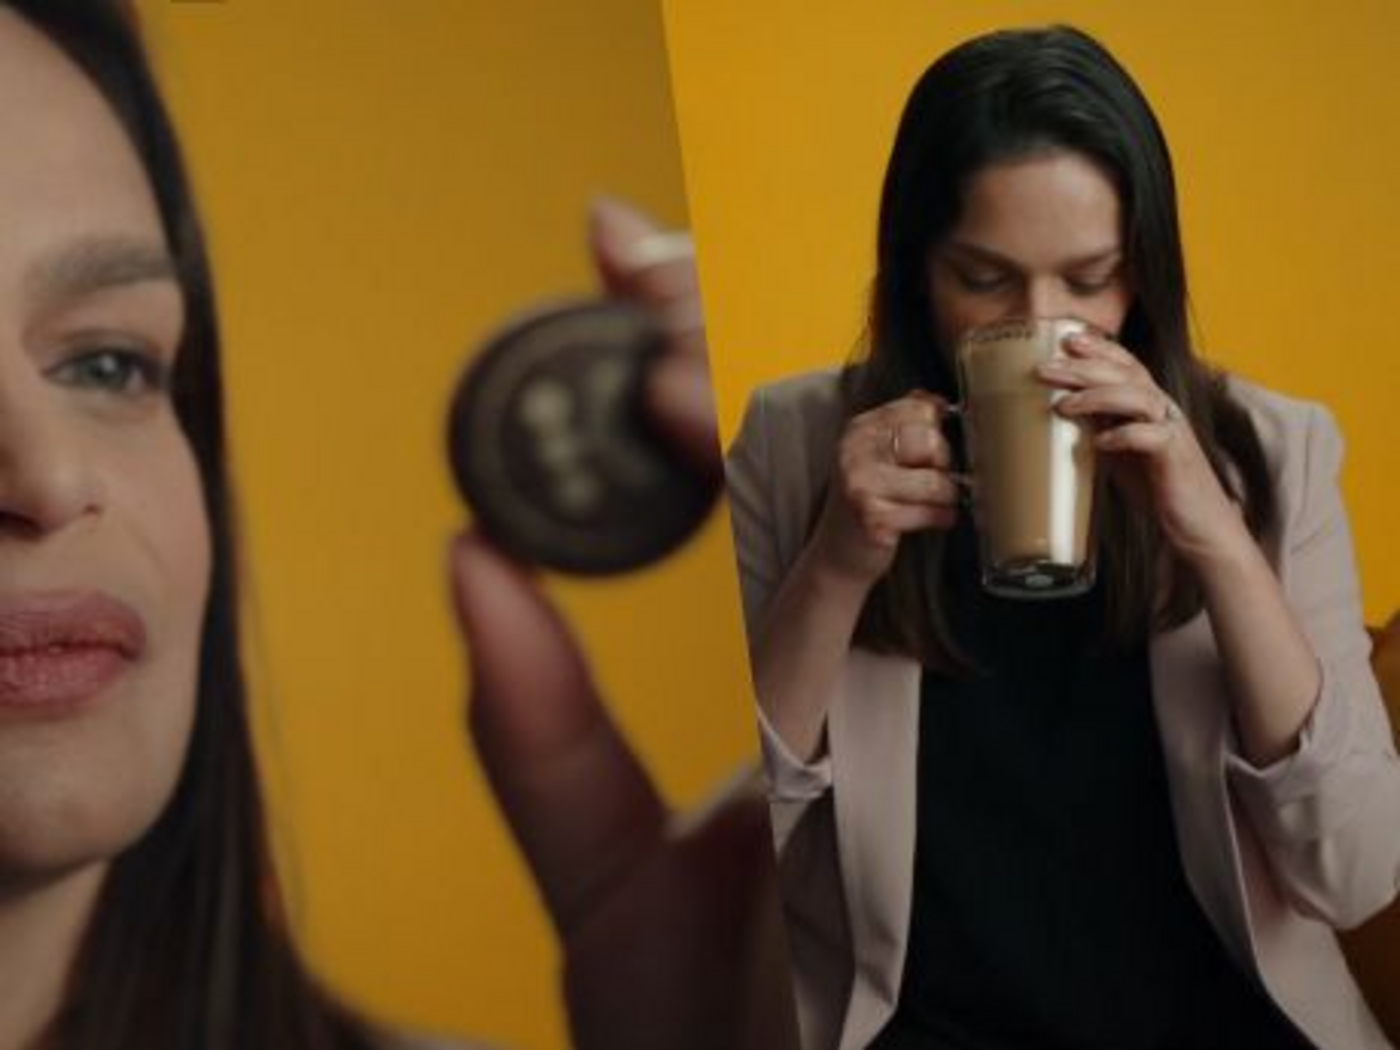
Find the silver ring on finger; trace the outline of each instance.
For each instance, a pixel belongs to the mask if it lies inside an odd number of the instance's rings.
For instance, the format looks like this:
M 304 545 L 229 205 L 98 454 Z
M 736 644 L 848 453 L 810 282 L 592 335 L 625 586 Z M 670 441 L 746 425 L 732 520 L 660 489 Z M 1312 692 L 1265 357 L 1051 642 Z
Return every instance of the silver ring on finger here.
M 1161 425 L 1174 425 L 1183 418 L 1183 414 L 1176 402 L 1169 397 L 1165 399 L 1165 404 L 1161 418 L 1157 422 Z
M 899 426 L 891 427 L 889 446 L 891 458 L 894 463 L 898 465 L 900 461 L 900 443 Z

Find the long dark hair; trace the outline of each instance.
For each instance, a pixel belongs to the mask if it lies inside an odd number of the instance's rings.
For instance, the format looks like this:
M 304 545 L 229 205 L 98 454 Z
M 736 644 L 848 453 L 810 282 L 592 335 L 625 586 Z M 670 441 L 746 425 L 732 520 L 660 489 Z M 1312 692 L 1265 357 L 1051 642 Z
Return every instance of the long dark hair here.
M 1171 159 L 1163 133 L 1147 101 L 1133 79 L 1103 46 L 1078 29 L 1060 27 L 994 32 L 958 46 L 928 67 L 906 103 L 885 177 L 879 218 L 877 271 L 871 295 L 864 359 L 844 374 L 848 409 L 853 414 L 921 387 L 953 397 L 956 385 L 944 348 L 938 347 L 926 277 L 929 249 L 949 234 L 959 218 L 968 181 L 987 165 L 1049 151 L 1070 150 L 1094 162 L 1113 179 L 1121 202 L 1125 264 L 1135 294 L 1119 336 L 1184 412 L 1227 491 L 1242 504 L 1249 528 L 1258 538 L 1273 524 L 1276 508 L 1263 451 L 1249 416 L 1228 394 L 1223 376 L 1207 367 L 1193 352 L 1188 324 L 1187 289 Z M 1134 512 L 1110 486 L 1099 509 L 1100 575 L 1105 589 L 1107 634 L 1126 645 L 1142 641 L 1150 631 L 1183 623 L 1203 607 L 1199 585 L 1169 554 L 1155 520 Z M 857 629 L 856 644 L 917 657 L 930 667 L 956 671 L 966 667 L 940 607 L 944 537 L 935 531 L 904 537 L 891 570 L 870 593 Z
M 315 985 L 294 947 L 287 925 L 267 839 L 240 661 L 234 507 L 226 460 L 218 324 L 207 254 L 178 144 L 136 31 L 123 5 L 95 0 L 4 0 L 72 59 L 104 96 L 134 145 L 153 189 L 186 304 L 187 324 L 173 376 L 173 400 L 178 419 L 198 463 L 212 540 L 213 572 L 202 636 L 195 719 L 185 763 L 173 798 L 146 836 L 113 861 L 72 974 L 66 1002 L 46 1043 L 56 1050 L 367 1050 L 376 1045 L 370 1031 Z

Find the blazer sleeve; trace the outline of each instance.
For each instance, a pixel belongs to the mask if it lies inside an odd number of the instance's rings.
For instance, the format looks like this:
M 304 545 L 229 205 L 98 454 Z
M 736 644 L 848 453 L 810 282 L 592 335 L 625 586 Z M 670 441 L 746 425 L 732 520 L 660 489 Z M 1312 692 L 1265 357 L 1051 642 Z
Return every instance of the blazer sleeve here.
M 783 581 L 801 534 L 792 524 L 806 518 L 805 494 L 796 486 L 797 507 L 778 503 L 779 482 L 774 427 L 800 427 L 800 419 L 776 421 L 767 388 L 761 388 L 752 396 L 737 436 L 726 457 L 726 475 L 731 518 L 747 632 L 751 651 L 758 623 Z M 757 716 L 776 847 L 781 853 L 809 806 L 831 790 L 832 774 L 829 756 L 805 763 L 789 750 L 759 709 Z M 801 476 L 793 476 L 785 487 L 792 490 Z M 793 433 L 779 435 L 791 441 Z
M 1371 646 L 1365 627 L 1352 536 L 1338 485 L 1343 443 L 1329 412 L 1315 405 L 1310 412 L 1303 449 L 1299 498 L 1286 505 L 1278 564 L 1283 585 L 1320 662 L 1322 686 L 1295 753 L 1265 768 L 1256 768 L 1235 751 L 1226 758 L 1230 784 L 1262 841 L 1279 884 L 1301 911 L 1340 929 L 1356 926 L 1387 905 L 1400 889 L 1400 766 L 1391 727 L 1369 659 Z

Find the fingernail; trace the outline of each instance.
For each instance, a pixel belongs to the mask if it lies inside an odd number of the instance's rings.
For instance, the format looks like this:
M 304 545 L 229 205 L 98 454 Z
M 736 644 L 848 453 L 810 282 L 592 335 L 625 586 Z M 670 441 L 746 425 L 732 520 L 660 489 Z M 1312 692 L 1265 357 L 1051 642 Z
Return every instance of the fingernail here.
M 695 253 L 693 240 L 687 231 L 658 230 L 639 235 L 625 247 L 625 265 L 629 271 L 639 272 L 679 262 L 693 262 Z

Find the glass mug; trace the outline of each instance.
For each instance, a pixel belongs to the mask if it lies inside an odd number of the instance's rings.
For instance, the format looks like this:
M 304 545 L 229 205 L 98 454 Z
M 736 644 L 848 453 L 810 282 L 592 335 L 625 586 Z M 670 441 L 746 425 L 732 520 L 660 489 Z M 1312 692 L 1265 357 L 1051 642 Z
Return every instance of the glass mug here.
M 1009 598 L 1054 599 L 1085 593 L 1095 582 L 1094 505 L 1098 481 L 1097 460 L 1088 424 L 1058 416 L 1052 405 L 1067 392 L 1049 387 L 1036 374 L 1039 363 L 1067 356 L 1061 342 L 1072 333 L 1096 329 L 1075 318 L 1024 319 L 1016 317 L 969 330 L 956 347 L 956 365 L 961 401 L 950 410 L 962 420 L 969 469 L 966 477 L 978 536 L 982 582 L 988 592 Z

